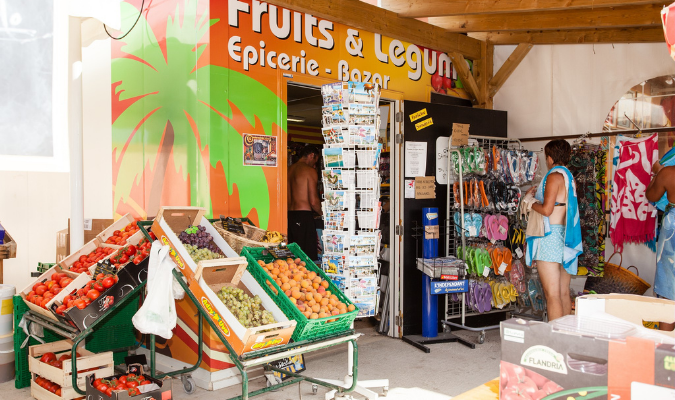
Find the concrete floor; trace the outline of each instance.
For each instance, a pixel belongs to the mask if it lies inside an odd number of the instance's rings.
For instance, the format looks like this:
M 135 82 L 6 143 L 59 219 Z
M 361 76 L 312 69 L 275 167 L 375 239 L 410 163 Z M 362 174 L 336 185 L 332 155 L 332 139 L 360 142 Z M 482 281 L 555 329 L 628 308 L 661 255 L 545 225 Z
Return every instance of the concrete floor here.
M 499 376 L 500 342 L 498 330 L 487 331 L 485 343 L 473 350 L 458 343 L 436 344 L 430 346 L 432 352 L 427 354 L 401 340 L 386 337 L 376 333 L 375 328 L 364 321 L 360 321 L 357 330 L 365 335 L 358 339 L 359 351 L 359 380 L 389 378 L 390 388 L 387 399 L 416 399 L 443 400 L 460 394 Z M 347 371 L 347 354 L 345 345 L 319 353 L 307 358 L 307 375 L 315 378 L 342 379 Z M 297 384 L 279 391 L 254 398 L 258 400 L 291 400 L 300 399 L 299 390 L 304 399 L 323 400 L 326 390 L 320 387 L 317 396 L 311 396 L 311 385 L 303 383 L 299 389 Z M 242 394 L 240 387 L 229 388 L 214 392 L 199 390 L 191 395 L 184 394 L 180 381 L 174 381 L 173 388 L 174 400 L 199 400 L 217 398 L 223 399 Z M 0 399 L 23 399 L 30 398 L 30 389 L 15 390 L 13 381 L 0 384 Z M 457 335 L 477 343 L 477 333 L 458 330 Z M 251 385 L 251 390 L 261 388 L 265 379 L 257 379 Z

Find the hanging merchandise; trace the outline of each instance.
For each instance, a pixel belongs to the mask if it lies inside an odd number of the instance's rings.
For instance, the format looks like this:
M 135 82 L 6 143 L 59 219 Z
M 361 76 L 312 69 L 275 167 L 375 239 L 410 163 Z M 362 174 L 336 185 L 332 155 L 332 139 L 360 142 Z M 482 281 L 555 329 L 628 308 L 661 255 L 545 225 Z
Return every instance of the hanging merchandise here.
M 321 173 L 325 190 L 322 206 L 325 227 L 322 238 L 323 244 L 322 268 L 336 285 L 355 303 L 359 310 L 358 317 L 373 316 L 377 312 L 379 269 L 378 258 L 380 251 L 381 234 L 379 230 L 381 212 L 379 162 L 382 146 L 379 142 L 379 85 L 356 82 L 340 82 L 322 86 L 323 105 L 323 135 L 326 143 L 323 150 L 324 169 Z
M 600 226 L 604 226 L 604 213 L 602 209 L 602 200 L 598 193 L 599 184 L 604 177 L 604 172 L 600 177 L 597 168 L 604 165 L 598 160 L 605 160 L 606 152 L 596 145 L 583 144 L 573 146 L 571 157 L 568 167 L 575 180 L 579 211 L 581 218 L 581 224 L 583 253 L 579 258 L 579 264 L 578 275 L 602 276 L 602 267 L 604 263 L 604 236 L 600 236 Z
M 675 165 L 675 146 L 663 156 L 659 162 L 663 167 Z M 669 202 L 665 193 L 662 197 L 655 205 L 660 211 L 665 211 L 669 203 Z
M 657 133 L 647 138 L 636 140 L 620 141 L 618 165 L 615 171 L 611 202 L 610 231 L 610 237 L 616 251 L 622 251 L 624 243 L 646 243 L 651 250 L 655 252 L 656 223 L 657 209 L 646 199 L 645 192 L 650 181 L 652 164 L 658 159 L 658 146 Z

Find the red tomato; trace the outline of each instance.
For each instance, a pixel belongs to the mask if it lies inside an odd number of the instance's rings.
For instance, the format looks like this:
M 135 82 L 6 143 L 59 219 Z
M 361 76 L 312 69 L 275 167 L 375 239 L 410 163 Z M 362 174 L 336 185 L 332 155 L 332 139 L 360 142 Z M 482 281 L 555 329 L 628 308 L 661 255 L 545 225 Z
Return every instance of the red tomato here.
M 140 385 L 144 385 L 151 384 L 152 382 L 148 380 L 144 380 L 140 382 Z
M 76 293 L 77 293 L 77 296 L 81 297 L 86 295 L 87 289 L 83 288 L 79 289 L 78 289 Z
M 62 354 L 59 358 L 60 361 L 68 360 L 71 359 L 71 355 L 68 353 L 64 353 L 66 354 Z
M 68 309 L 73 307 L 74 305 L 74 300 L 69 300 L 71 301 L 68 301 L 67 305 L 66 305 Z
M 100 281 L 98 281 L 94 284 L 93 289 L 96 290 L 102 292 L 104 289 Z
M 141 256 L 136 256 L 135 258 L 134 256 L 133 263 L 137 265 L 141 263 L 143 261 L 143 257 Z
M 44 298 L 40 304 L 41 307 L 46 309 L 47 307 L 47 303 L 51 300 L 48 298 Z
M 104 392 L 107 390 L 108 390 L 109 386 L 108 385 L 104 383 L 101 383 L 96 387 L 99 391 Z
M 123 384 L 121 383 L 117 385 L 114 388 L 114 390 L 125 390 L 128 388 Z
M 129 260 L 129 256 L 128 256 L 125 254 L 121 256 L 119 260 L 120 264 L 126 264 Z
M 81 298 L 83 299 L 85 303 L 85 307 L 89 305 L 90 303 L 91 305 L 92 300 L 88 297 L 85 296 Z
M 61 388 L 59 387 L 60 388 L 56 389 L 54 393 L 58 396 L 60 397 L 61 395 Z
M 72 281 L 72 279 L 67 277 L 60 280 L 59 285 L 63 288 L 67 287 Z
M 119 230 L 115 230 L 113 233 L 113 236 L 117 237 L 120 236 L 121 232 Z
M 37 287 L 35 291 L 37 295 L 42 295 L 48 290 L 47 286 L 43 285 L 41 285 Z
M 76 307 L 79 309 L 83 309 L 87 306 L 86 305 L 85 301 L 81 298 L 80 298 L 74 301 L 75 308 Z
M 123 384 L 126 384 L 127 380 L 127 377 L 123 375 L 119 378 L 118 377 L 118 381 Z
M 54 353 L 52 352 L 47 352 L 41 356 L 40 361 L 44 363 L 48 363 L 56 360 L 56 357 Z
M 136 377 L 136 375 L 132 373 L 131 373 L 127 375 L 127 380 L 132 379 Z
M 47 286 L 48 290 L 52 288 L 51 287 L 55 285 L 56 283 L 55 281 L 51 280 L 46 282 L 45 281 L 45 286 Z
M 87 297 L 91 299 L 91 300 L 95 300 L 100 296 L 100 292 L 98 290 L 94 289 L 87 291 Z
M 129 245 L 126 249 L 124 253 L 129 257 L 133 256 L 136 252 L 137 250 L 135 246 L 133 245 Z
M 52 292 L 48 291 L 46 292 L 45 292 L 43 297 L 47 299 L 50 299 L 54 297 L 54 294 Z
M 150 232 L 149 235 L 150 236 L 152 240 L 156 240 L 156 235 L 152 232 Z
M 27 294 L 26 298 L 30 298 L 36 294 L 35 291 L 30 291 L 28 295 Z
M 56 313 L 60 315 L 64 315 L 64 314 L 66 310 L 66 306 L 65 305 L 61 305 L 57 307 L 56 312 Z
M 127 391 L 129 396 L 135 396 L 140 394 L 140 392 L 135 388 L 129 388 Z
M 102 280 L 102 286 L 106 289 L 107 289 L 113 286 L 115 282 L 114 281 L 111 277 L 108 277 Z
M 105 394 L 109 397 L 113 396 L 112 395 L 112 392 L 113 388 L 108 388 L 105 392 Z
M 59 293 L 62 289 L 59 285 L 54 285 L 50 290 L 51 293 L 55 295 Z
M 99 378 L 100 379 L 95 379 L 93 383 L 93 387 L 95 388 L 99 388 L 98 387 L 102 382 L 103 381 Z

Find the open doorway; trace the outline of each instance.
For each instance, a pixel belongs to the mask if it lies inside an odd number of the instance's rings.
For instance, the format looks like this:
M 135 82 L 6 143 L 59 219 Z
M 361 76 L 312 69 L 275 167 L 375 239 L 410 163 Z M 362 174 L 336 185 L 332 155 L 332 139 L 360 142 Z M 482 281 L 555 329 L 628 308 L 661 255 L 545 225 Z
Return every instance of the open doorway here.
M 394 119 L 396 101 L 381 99 L 379 104 L 380 122 L 379 142 L 383 145 L 379 165 L 381 214 L 379 228 L 381 235 L 381 250 L 378 261 L 379 267 L 375 274 L 380 289 L 375 309 L 375 317 L 382 333 L 396 336 L 396 330 L 391 322 L 393 319 L 389 314 L 383 318 L 383 314 L 393 309 L 392 301 L 395 297 L 387 291 L 392 281 L 390 276 L 395 274 L 392 261 L 395 259 L 393 247 L 395 218 L 391 216 L 393 209 L 392 196 L 395 185 L 392 166 L 396 165 L 394 161 L 393 144 L 395 124 Z M 323 99 L 320 87 L 296 82 L 288 81 L 286 91 L 287 115 L 287 158 L 289 166 L 298 161 L 301 150 L 309 144 L 322 148 L 325 142 L 321 132 Z M 324 227 L 323 220 L 316 215 L 317 236 L 320 238 Z M 316 164 L 317 172 L 320 177 L 324 165 L 322 159 Z M 324 192 L 323 182 L 319 178 L 318 189 L 321 200 Z M 345 290 L 349 296 L 351 290 Z M 320 258 L 322 249 L 319 249 Z

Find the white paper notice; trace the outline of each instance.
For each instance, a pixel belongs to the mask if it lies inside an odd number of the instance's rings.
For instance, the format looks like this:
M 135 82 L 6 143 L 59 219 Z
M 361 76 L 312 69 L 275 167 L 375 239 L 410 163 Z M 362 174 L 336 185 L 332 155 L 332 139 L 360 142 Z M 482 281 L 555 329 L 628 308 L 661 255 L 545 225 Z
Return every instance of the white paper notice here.
M 405 142 L 405 177 L 411 177 L 426 176 L 427 142 Z
M 448 145 L 449 137 L 438 137 L 436 141 L 436 177 L 437 183 L 443 185 L 448 183 Z
M 413 179 L 406 179 L 405 182 L 405 198 L 415 199 L 415 180 Z

